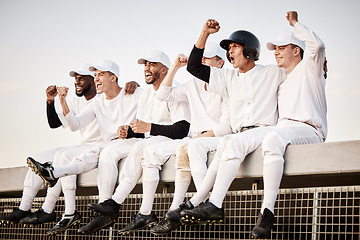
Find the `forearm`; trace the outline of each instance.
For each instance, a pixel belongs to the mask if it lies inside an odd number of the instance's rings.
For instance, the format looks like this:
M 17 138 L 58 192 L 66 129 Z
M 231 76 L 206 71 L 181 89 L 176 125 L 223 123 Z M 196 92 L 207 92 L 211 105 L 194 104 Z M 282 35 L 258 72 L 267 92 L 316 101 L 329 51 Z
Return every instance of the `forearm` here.
M 210 76 L 210 67 L 208 66 L 202 65 L 202 59 L 204 51 L 204 49 L 197 48 L 197 46 L 195 45 L 189 57 L 187 68 L 187 71 L 193 75 L 194 76 L 206 82 L 209 82 Z
M 196 47 L 200 49 L 204 49 L 206 44 L 206 42 L 210 34 L 207 32 L 201 31 L 201 33 L 195 45 Z
M 70 111 L 69 107 L 68 106 L 65 98 L 61 99 L 60 98 L 60 103 L 63 111 L 63 115 L 66 116 Z
M 182 120 L 171 125 L 167 125 L 151 124 L 151 128 L 150 135 L 155 136 L 160 135 L 168 137 L 172 139 L 181 139 L 187 136 L 189 131 L 190 123 L 184 120 Z
M 62 126 L 62 122 L 61 122 L 55 109 L 55 106 L 54 101 L 47 101 L 47 110 L 46 108 L 47 116 L 48 123 L 51 129 L 52 128 L 57 128 L 61 126 Z

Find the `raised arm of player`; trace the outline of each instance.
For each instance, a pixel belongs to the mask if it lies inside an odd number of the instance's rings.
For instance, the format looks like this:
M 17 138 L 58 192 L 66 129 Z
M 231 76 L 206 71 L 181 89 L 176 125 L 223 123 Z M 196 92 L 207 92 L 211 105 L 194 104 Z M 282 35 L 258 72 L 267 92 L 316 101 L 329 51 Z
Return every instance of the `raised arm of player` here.
M 188 57 L 183 54 L 179 54 L 176 58 L 174 62 L 170 68 L 166 76 L 161 84 L 163 86 L 172 86 L 175 75 L 180 68 L 186 66 L 188 61 Z
M 52 128 L 57 128 L 63 125 L 59 118 L 55 109 L 55 107 L 54 100 L 57 95 L 57 90 L 55 85 L 50 85 L 46 90 L 47 101 L 47 106 L 46 110 L 48 123 L 51 129 Z
M 200 49 L 204 49 L 206 44 L 207 39 L 211 33 L 212 34 L 215 33 L 219 31 L 220 27 L 219 23 L 214 19 L 208 19 L 204 25 L 200 35 L 195 46 Z
M 58 87 L 57 89 L 59 97 L 60 103 L 62 107 L 63 111 L 63 115 L 66 116 L 70 111 L 68 106 L 66 100 L 67 93 L 69 89 L 68 87 Z

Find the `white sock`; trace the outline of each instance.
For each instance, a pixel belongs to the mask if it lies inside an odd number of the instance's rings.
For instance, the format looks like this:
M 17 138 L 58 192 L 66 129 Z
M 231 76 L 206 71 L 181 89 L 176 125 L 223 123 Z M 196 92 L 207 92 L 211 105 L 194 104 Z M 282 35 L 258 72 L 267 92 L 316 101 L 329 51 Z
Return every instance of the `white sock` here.
M 76 190 L 74 189 L 68 189 L 63 191 L 64 195 L 65 203 L 65 213 L 66 215 L 70 215 L 74 214 L 76 208 L 75 204 L 75 200 Z
M 189 186 L 191 182 L 191 172 L 189 171 L 176 170 L 175 188 L 174 197 L 171 205 L 169 210 L 173 210 L 179 208 L 179 207 L 184 201 L 185 196 Z
M 265 161 L 264 162 L 263 181 L 264 179 L 264 197 L 262 206 L 261 211 L 262 214 L 264 210 L 266 208 L 267 208 L 273 213 L 274 213 L 274 209 L 275 203 L 278 193 L 279 188 L 283 174 L 284 162 L 282 157 L 280 156 L 273 156 L 273 159 Z
M 237 174 L 241 163 L 242 161 L 239 159 L 230 159 L 228 160 L 222 161 L 219 166 L 219 167 L 212 193 L 210 197 L 209 201 L 219 208 L 222 208 L 222 203 L 230 186 Z
M 56 185 L 53 187 L 48 189 L 45 200 L 42 206 L 42 208 L 44 211 L 44 212 L 49 214 L 53 212 L 54 209 L 58 198 L 61 192 L 61 183 L 59 180 Z
M 54 175 L 54 177 L 58 178 L 66 176 L 79 174 L 83 172 L 84 168 L 84 164 L 80 161 L 73 161 L 68 164 L 64 166 L 60 166 L 54 167 L 53 173 Z
M 159 181 L 160 177 L 159 176 L 159 169 L 154 167 L 144 167 L 143 170 L 143 183 L 142 181 L 143 189 L 143 198 L 140 210 L 140 213 L 145 215 L 149 215 L 151 213 L 154 199 L 156 191 Z

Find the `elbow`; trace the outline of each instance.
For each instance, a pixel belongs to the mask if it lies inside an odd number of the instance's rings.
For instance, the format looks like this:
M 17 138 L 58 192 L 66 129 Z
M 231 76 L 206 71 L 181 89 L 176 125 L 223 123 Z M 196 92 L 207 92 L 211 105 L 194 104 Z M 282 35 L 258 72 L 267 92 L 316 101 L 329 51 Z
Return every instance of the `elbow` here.
M 190 123 L 184 120 L 182 123 L 182 129 L 179 135 L 182 138 L 180 139 L 187 137 L 189 132 L 190 127 Z

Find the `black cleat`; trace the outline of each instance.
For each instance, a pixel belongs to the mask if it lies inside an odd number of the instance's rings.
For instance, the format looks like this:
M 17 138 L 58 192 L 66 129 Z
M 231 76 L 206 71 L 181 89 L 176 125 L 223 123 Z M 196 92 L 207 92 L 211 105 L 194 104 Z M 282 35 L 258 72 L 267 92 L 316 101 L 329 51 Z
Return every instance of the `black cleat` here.
M 58 233 L 64 232 L 64 231 L 72 226 L 77 224 L 81 221 L 82 217 L 76 210 L 73 215 L 66 215 L 64 214 L 61 219 L 52 229 L 47 232 L 48 235 L 52 236 L 57 234 Z
M 181 225 L 180 221 L 176 222 L 173 221 L 166 217 L 164 217 L 156 226 L 151 229 L 151 233 L 155 235 L 166 235 L 170 233 L 171 233 L 171 231 L 176 229 L 180 227 Z
M 33 213 L 27 217 L 22 219 L 20 222 L 26 225 L 28 224 L 31 225 L 36 225 L 51 222 L 55 222 L 56 220 L 56 214 L 53 210 L 53 212 L 49 214 L 45 212 L 44 212 L 42 208 L 40 208 L 40 209 Z
M 10 214 L 3 216 L 0 217 L 0 222 L 3 224 L 10 224 L 10 223 L 14 224 L 18 223 L 24 218 L 28 217 L 31 213 L 31 211 L 30 210 L 26 211 L 21 210 L 18 208 L 14 208 L 13 212 Z
M 42 164 L 30 157 L 27 158 L 27 163 L 34 173 L 39 175 L 42 179 L 46 187 L 54 187 L 57 182 L 58 180 L 59 179 L 54 177 L 53 172 L 54 169 L 50 162 L 44 163 Z
M 219 208 L 210 202 L 209 203 L 208 201 L 204 203 L 199 205 L 199 206 L 192 209 L 186 210 L 181 211 L 180 216 L 181 214 L 181 223 L 188 225 L 196 225 L 208 223 L 222 223 L 224 220 L 225 216 L 223 208 Z
M 251 238 L 259 239 L 260 238 L 262 239 L 271 237 L 271 230 L 273 226 L 274 220 L 274 214 L 267 208 L 265 208 L 263 214 L 259 213 L 259 214 L 256 225 L 255 226 L 252 231 L 251 236 Z
M 132 219 L 132 221 L 124 228 L 118 231 L 120 232 L 117 232 L 121 235 L 126 235 L 137 231 L 142 229 L 146 227 L 151 227 L 155 225 L 158 221 L 158 219 L 154 212 L 152 212 L 148 215 L 144 215 L 139 213 L 138 214 L 133 216 Z
M 90 222 L 84 226 L 78 229 L 78 233 L 85 234 L 92 234 L 97 232 L 102 229 L 108 228 L 114 225 L 115 221 L 114 219 L 107 217 L 99 215 L 93 215 L 95 216 L 90 216 Z
M 180 213 L 181 211 L 186 210 L 192 209 L 194 208 L 193 204 L 189 201 L 184 204 L 181 204 L 180 207 L 171 211 L 168 211 L 165 216 L 165 217 L 174 222 L 180 222 L 181 218 Z
M 118 217 L 118 213 L 120 208 L 120 204 L 116 203 L 114 200 L 110 199 L 98 204 L 94 203 L 92 203 L 88 204 L 89 208 L 93 209 L 94 211 L 99 213 L 105 216 L 113 218 L 117 218 Z

